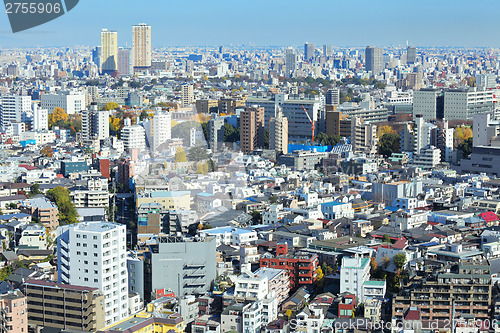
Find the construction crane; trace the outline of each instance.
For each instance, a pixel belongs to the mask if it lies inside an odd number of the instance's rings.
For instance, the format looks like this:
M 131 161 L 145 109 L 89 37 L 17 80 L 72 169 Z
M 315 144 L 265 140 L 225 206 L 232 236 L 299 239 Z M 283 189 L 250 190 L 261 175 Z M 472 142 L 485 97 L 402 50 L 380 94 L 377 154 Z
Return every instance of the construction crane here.
M 315 121 L 311 119 L 311 118 L 307 112 L 304 106 L 302 105 L 301 105 L 308 119 L 311 123 L 312 137 L 312 143 L 314 146 L 314 139 L 315 125 Z

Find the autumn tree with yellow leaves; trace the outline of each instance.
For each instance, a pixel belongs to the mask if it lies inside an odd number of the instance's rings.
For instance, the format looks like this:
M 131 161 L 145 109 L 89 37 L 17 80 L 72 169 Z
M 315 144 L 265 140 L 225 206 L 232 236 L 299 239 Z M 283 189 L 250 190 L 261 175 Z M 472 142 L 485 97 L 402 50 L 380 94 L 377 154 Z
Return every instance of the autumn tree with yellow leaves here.
M 454 146 L 457 147 L 466 140 L 473 137 L 473 132 L 471 128 L 467 126 L 458 126 L 455 128 L 454 135 Z
M 382 126 L 378 127 L 377 134 L 377 136 L 379 139 L 383 137 L 383 135 L 387 134 L 396 133 L 392 127 L 387 125 Z
M 53 112 L 49 115 L 49 127 L 51 128 L 58 125 L 58 123 L 65 122 L 68 120 L 68 115 L 64 109 L 59 107 L 56 107 Z

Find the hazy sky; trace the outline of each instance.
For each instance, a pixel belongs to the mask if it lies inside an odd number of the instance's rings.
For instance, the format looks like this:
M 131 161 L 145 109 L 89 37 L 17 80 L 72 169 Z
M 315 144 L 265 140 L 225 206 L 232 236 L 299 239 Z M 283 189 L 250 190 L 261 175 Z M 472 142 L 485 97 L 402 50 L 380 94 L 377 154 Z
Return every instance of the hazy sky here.
M 131 26 L 140 22 L 152 25 L 153 46 L 250 44 L 262 46 L 269 45 L 300 45 L 307 41 L 320 45 L 331 44 L 335 46 L 402 45 L 407 41 L 416 46 L 477 46 L 500 47 L 499 18 L 500 0 L 341 0 L 203 0 L 80 0 L 79 4 L 67 14 L 51 22 L 24 32 L 12 34 L 4 9 L 0 14 L 0 47 L 23 46 L 55 46 L 98 45 L 100 41 L 100 29 L 105 28 L 118 31 L 119 46 L 131 45 Z

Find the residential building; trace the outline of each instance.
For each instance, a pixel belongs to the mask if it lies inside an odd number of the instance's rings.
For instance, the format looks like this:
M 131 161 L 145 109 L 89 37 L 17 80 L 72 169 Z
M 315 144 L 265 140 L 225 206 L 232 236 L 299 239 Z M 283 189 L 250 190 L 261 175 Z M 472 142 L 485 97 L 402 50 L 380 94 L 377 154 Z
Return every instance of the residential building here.
M 101 50 L 100 61 L 101 67 L 100 69 L 102 73 L 110 73 L 118 69 L 117 60 L 118 62 L 118 41 L 117 32 L 113 31 L 109 31 L 106 29 L 101 30 Z
M 363 294 L 363 287 L 364 283 L 370 279 L 370 258 L 353 257 L 342 257 L 342 264 L 340 270 L 340 293 L 350 293 L 356 296 L 356 300 L 361 301 Z
M 462 159 L 459 166 L 453 166 L 453 168 L 462 173 L 477 173 L 475 174 L 484 173 L 490 175 L 495 175 L 496 177 L 500 177 L 500 170 L 498 167 L 500 164 L 500 147 L 494 146 L 477 146 L 472 148 L 472 152 L 468 159 Z
M 132 125 L 130 119 L 126 118 L 124 121 L 124 126 L 121 131 L 121 139 L 124 143 L 124 147 L 129 153 L 132 149 L 136 149 L 143 152 L 146 148 L 146 143 L 145 130 L 143 126 L 137 125 Z
M 22 200 L 19 205 L 19 209 L 23 212 L 31 215 L 34 219 L 40 223 L 45 227 L 52 231 L 56 229 L 59 225 L 58 215 L 59 213 L 57 206 L 45 197 L 37 197 L 29 199 Z
M 196 109 L 197 113 L 205 113 L 203 114 L 217 113 L 218 111 L 218 102 L 217 100 L 207 99 L 199 99 L 197 100 L 196 101 Z
M 61 283 L 77 285 L 92 288 L 98 288 L 105 295 L 105 325 L 110 325 L 128 318 L 128 280 L 126 262 L 126 225 L 109 222 L 83 222 L 71 225 L 60 226 L 57 230 L 58 281 Z
M 332 88 L 327 91 L 326 96 L 325 104 L 328 105 L 336 106 L 340 105 L 340 89 L 336 88 Z
M 1 95 L 0 116 L 0 121 L 1 127 L 5 129 L 12 123 L 21 122 L 23 114 L 31 111 L 31 96 L 6 95 Z
M 166 142 L 171 139 L 171 115 L 168 111 L 164 111 L 160 108 L 156 108 L 154 112 L 152 119 L 148 119 L 144 124 L 146 136 L 150 149 L 155 152 L 159 151 L 160 146 Z
M 200 231 L 200 234 L 208 236 L 213 236 L 216 240 L 216 245 L 217 247 L 223 244 L 226 245 L 230 245 L 239 246 L 251 244 L 259 239 L 256 231 L 239 228 L 231 227 L 219 227 Z
M 28 322 L 27 299 L 20 290 L 14 290 L 0 295 L 0 322 L 1 332 L 10 333 L 8 332 L 17 333 L 28 332 Z
M 404 209 L 391 214 L 390 221 L 390 225 L 401 230 L 411 229 L 420 227 L 422 225 L 426 225 L 427 221 L 428 211 L 423 211 L 411 209 Z
M 218 151 L 219 147 L 224 141 L 224 117 L 216 117 L 209 120 L 207 127 L 207 135 L 208 135 L 206 139 L 208 144 L 208 147 L 214 152 Z
M 27 301 L 28 322 L 30 326 L 49 327 L 66 330 L 67 329 L 79 330 L 89 332 L 95 332 L 105 326 L 105 300 L 104 296 L 99 289 L 67 284 L 57 283 L 41 280 L 29 279 L 24 282 L 23 286 Z
M 431 145 L 426 147 L 421 150 L 419 155 L 414 156 L 413 160 L 410 164 L 417 167 L 424 169 L 430 170 L 432 169 L 441 163 L 441 150 Z
M 295 170 L 314 170 L 321 165 L 322 160 L 327 156 L 327 153 L 318 152 L 301 150 L 297 150 L 292 152 L 285 155 L 281 155 L 278 159 L 278 164 L 282 164 Z
M 264 143 L 264 107 L 246 107 L 245 110 L 240 113 L 240 149 L 245 153 L 251 152 L 257 148 L 263 147 Z
M 33 130 L 36 131 L 48 131 L 48 110 L 42 108 L 37 105 L 39 104 L 33 104 Z
M 82 138 L 84 142 L 90 142 L 94 140 L 103 140 L 109 138 L 109 111 L 104 111 L 106 110 L 99 111 L 96 104 L 91 105 L 89 110 L 82 110 Z
M 152 54 L 151 53 L 151 26 L 143 23 L 132 27 L 133 43 L 133 55 L 134 65 L 133 63 L 134 70 L 140 70 L 147 69 L 151 67 Z
M 252 301 L 265 299 L 268 294 L 272 292 L 274 293 L 274 297 L 278 299 L 278 304 L 281 304 L 288 296 L 290 290 L 289 277 L 285 270 L 265 267 L 262 267 L 252 273 L 251 271 L 244 271 L 239 275 L 237 277 L 235 281 L 234 297 L 238 300 L 252 300 Z
M 193 104 L 194 102 L 193 85 L 189 84 L 185 84 L 181 86 L 181 107 L 188 107 L 188 106 Z
M 372 154 L 376 154 L 378 150 L 378 146 L 377 125 L 371 124 L 365 124 L 362 118 L 356 117 L 351 117 L 351 140 L 352 148 L 353 152 L 358 153 Z
M 270 119 L 269 132 L 269 149 L 275 150 L 279 154 L 288 154 L 288 119 L 283 116 L 282 110 L 279 110 L 277 116 Z
M 296 69 L 297 64 L 296 63 L 296 59 L 297 57 L 294 49 L 289 47 L 285 51 L 285 73 L 286 77 L 291 77 Z
M 473 121 L 473 147 L 482 146 L 489 146 L 492 144 L 492 140 L 500 136 L 500 120 L 495 118 L 492 113 L 474 114 Z
M 131 70 L 132 66 L 132 50 L 129 48 L 118 47 L 117 69 L 118 71 L 121 76 L 127 76 L 132 74 L 134 72 Z
M 336 111 L 336 107 L 334 106 L 325 105 L 326 117 L 326 134 L 330 136 L 351 137 L 351 121 L 348 115 L 344 115 L 341 111 Z

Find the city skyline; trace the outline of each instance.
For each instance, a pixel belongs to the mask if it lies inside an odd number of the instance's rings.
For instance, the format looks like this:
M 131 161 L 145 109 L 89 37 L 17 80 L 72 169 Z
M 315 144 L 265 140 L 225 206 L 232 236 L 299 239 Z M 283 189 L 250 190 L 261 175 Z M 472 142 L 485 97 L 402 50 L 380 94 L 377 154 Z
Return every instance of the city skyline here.
M 297 1 L 289 2 L 278 0 L 268 4 L 261 0 L 250 3 L 234 3 L 227 1 L 216 7 L 212 3 L 197 1 L 186 3 L 165 3 L 155 0 L 150 0 L 151 6 L 145 6 L 143 2 L 128 0 L 121 1 L 111 0 L 100 4 L 96 11 L 97 0 L 88 0 L 80 3 L 74 10 L 51 22 L 24 32 L 12 34 L 7 19 L 0 21 L 0 48 L 13 47 L 99 45 L 99 31 L 104 28 L 119 32 L 119 46 L 132 46 L 131 26 L 143 22 L 153 27 L 152 47 L 173 46 L 208 46 L 229 44 L 271 46 L 301 45 L 306 41 L 317 45 L 330 44 L 337 46 L 359 46 L 374 45 L 379 46 L 404 45 L 408 40 L 411 45 L 422 46 L 493 47 L 500 45 L 500 38 L 495 35 L 495 8 L 500 9 L 500 4 L 493 1 L 480 1 L 485 5 L 469 7 L 466 12 L 462 10 L 465 1 L 455 1 L 452 8 L 449 3 L 441 2 L 436 3 L 426 0 L 410 4 L 387 0 L 384 6 L 364 0 L 349 3 L 337 1 L 314 1 L 306 6 L 299 6 Z M 242 16 L 237 20 L 227 20 L 235 13 Z M 463 22 L 474 21 L 473 29 Z

